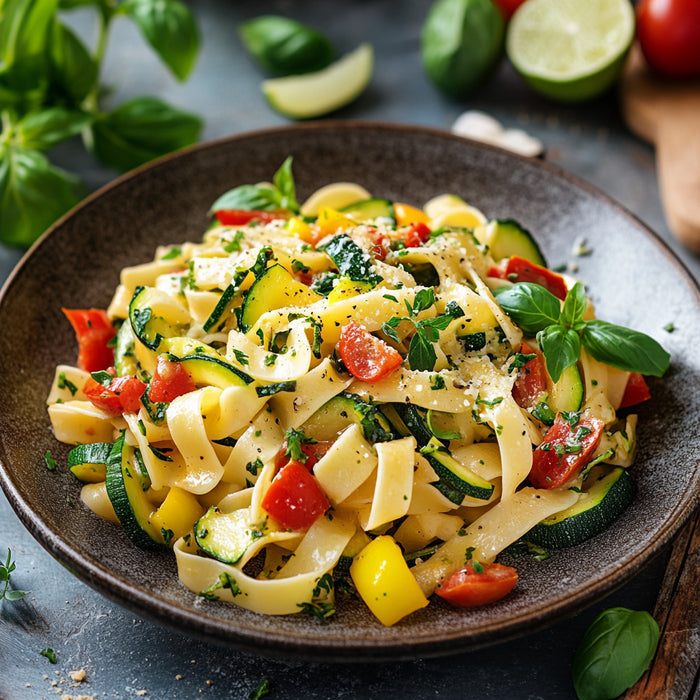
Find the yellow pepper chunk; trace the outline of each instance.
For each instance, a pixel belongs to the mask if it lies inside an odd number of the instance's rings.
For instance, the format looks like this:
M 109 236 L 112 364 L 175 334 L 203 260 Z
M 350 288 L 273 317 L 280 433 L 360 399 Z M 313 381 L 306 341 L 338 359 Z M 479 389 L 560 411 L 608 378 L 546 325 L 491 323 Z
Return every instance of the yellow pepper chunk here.
M 314 243 L 317 237 L 317 235 L 309 224 L 300 217 L 292 217 L 287 221 L 286 228 L 290 237 L 295 237 L 308 243 Z
M 392 537 L 384 535 L 373 539 L 355 558 L 350 568 L 350 574 L 359 594 L 374 615 L 386 626 L 391 626 L 407 615 L 428 605 L 428 601 L 422 591 L 404 559 L 400 548 Z
M 171 544 L 181 537 L 192 531 L 194 523 L 204 514 L 205 510 L 199 503 L 195 496 L 186 490 L 173 486 L 161 505 L 150 518 L 154 526 L 166 532 L 172 531 L 172 537 L 167 538 Z
M 354 221 L 339 211 L 326 207 L 320 209 L 317 219 L 316 224 L 322 237 L 328 235 L 336 234 L 339 230 L 343 230 L 354 227 L 358 224 Z
M 327 297 L 328 304 L 332 304 L 339 301 L 368 292 L 374 287 L 370 282 L 359 281 L 355 281 L 344 277 L 339 279 Z
M 422 210 L 407 204 L 395 202 L 394 205 L 394 214 L 396 219 L 396 223 L 398 227 L 410 225 L 414 223 L 429 223 L 430 217 Z

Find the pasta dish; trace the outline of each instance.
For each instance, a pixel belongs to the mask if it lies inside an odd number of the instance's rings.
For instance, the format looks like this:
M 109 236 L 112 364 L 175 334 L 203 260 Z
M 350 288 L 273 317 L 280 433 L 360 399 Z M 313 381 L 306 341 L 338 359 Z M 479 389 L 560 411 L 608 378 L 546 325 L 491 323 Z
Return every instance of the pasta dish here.
M 648 336 L 598 320 L 581 282 L 549 269 L 533 236 L 513 219 L 490 219 L 455 194 L 435 196 L 421 208 L 373 196 L 356 183 L 332 183 L 298 206 L 289 158 L 269 183 L 240 186 L 224 194 L 212 207 L 212 224 L 201 241 L 159 247 L 153 261 L 124 269 L 109 309 L 64 309 L 80 343 L 77 365 L 58 365 L 47 404 L 56 439 L 72 445 L 68 467 L 82 483 L 82 502 L 100 517 L 119 524 L 137 547 L 173 549 L 180 581 L 195 593 L 271 616 L 305 612 L 327 619 L 348 589 L 360 597 L 383 625 L 392 625 L 438 598 L 463 607 L 489 604 L 508 594 L 518 581 L 516 568 L 494 561 L 504 550 L 540 553 L 580 543 L 607 528 L 633 498 L 633 482 L 628 473 L 634 455 L 636 416 L 627 408 L 650 397 L 643 375 L 662 375 L 669 356 Z

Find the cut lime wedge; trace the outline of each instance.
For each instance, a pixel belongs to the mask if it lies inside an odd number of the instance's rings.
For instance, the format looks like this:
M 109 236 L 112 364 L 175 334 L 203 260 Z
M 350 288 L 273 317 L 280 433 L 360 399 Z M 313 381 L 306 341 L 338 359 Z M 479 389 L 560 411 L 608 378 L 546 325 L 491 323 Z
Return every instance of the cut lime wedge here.
M 272 107 L 286 116 L 296 119 L 307 119 L 324 115 L 348 104 L 358 97 L 369 84 L 373 70 L 373 50 L 370 44 L 361 44 L 357 49 L 320 71 L 297 76 L 291 76 L 267 80 L 262 83 L 262 91 Z
M 629 0 L 529 0 L 516 11 L 509 25 L 506 42 L 506 51 L 515 68 L 536 91 L 551 98 L 564 101 L 580 101 L 595 97 L 610 87 L 620 74 L 625 57 L 634 37 L 635 25 L 634 10 Z

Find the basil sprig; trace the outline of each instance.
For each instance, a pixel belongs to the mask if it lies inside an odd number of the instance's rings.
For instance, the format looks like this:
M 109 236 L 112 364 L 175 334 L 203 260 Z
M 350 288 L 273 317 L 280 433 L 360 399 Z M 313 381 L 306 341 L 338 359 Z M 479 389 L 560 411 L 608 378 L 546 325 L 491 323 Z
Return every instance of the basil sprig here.
M 112 19 L 125 16 L 135 24 L 146 41 L 177 79 L 184 80 L 192 70 L 199 49 L 199 36 L 194 16 L 183 1 L 177 0 L 6 0 L 0 3 L 0 114 L 2 118 L 0 140 L 0 242 L 27 247 L 51 224 L 85 195 L 86 187 L 73 175 L 52 165 L 43 152 L 76 135 L 81 135 L 86 145 L 105 165 L 121 170 L 130 169 L 151 159 L 195 142 L 201 129 L 201 119 L 151 97 L 138 98 L 109 111 L 102 110 L 100 103 L 105 91 L 99 77 Z M 99 18 L 99 31 L 93 50 L 61 20 L 63 12 L 79 6 L 91 6 Z
M 278 209 L 285 209 L 295 213 L 299 213 L 299 206 L 296 199 L 295 184 L 292 172 L 292 156 L 286 158 L 274 176 L 272 185 L 257 185 L 245 184 L 234 188 L 226 192 L 218 198 L 210 208 L 211 213 L 224 210 L 255 210 L 270 211 Z
M 585 633 L 573 660 L 572 673 L 573 684 L 579 700 L 610 700 L 619 696 L 627 689 L 634 685 L 649 665 L 655 653 L 659 637 L 659 629 L 657 623 L 649 613 L 618 607 L 606 610 L 597 617 Z
M 562 307 L 557 298 L 542 286 L 533 283 L 523 282 L 496 290 L 495 295 L 499 304 L 527 335 L 536 336 L 545 358 L 547 369 L 553 381 L 557 381 L 566 368 L 576 363 L 580 357 L 581 345 L 595 359 L 605 364 L 630 372 L 638 372 L 645 375 L 662 376 L 669 367 L 670 356 L 659 343 L 644 333 L 603 321 L 582 319 L 588 303 L 582 283 L 576 283 L 568 293 Z

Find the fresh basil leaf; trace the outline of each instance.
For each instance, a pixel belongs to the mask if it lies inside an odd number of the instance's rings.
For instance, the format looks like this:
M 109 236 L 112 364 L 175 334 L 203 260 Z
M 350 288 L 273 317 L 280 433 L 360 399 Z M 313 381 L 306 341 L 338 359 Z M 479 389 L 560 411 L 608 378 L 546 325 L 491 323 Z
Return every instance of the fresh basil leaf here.
M 219 197 L 211 207 L 210 212 L 212 213 L 223 210 L 262 210 L 267 211 L 281 208 L 280 198 L 279 194 L 276 190 L 266 186 L 246 184 L 239 186 L 228 191 Z
M 321 70 L 330 64 L 335 57 L 335 51 L 329 40 L 320 32 L 289 18 L 276 15 L 264 15 L 242 23 L 239 28 L 239 34 L 246 48 L 256 61 L 270 74 L 280 76 L 298 74 Z
M 55 21 L 52 26 L 49 50 L 49 61 L 50 81 L 49 90 L 55 101 L 65 104 L 71 104 L 77 107 L 82 101 L 94 88 L 98 79 L 98 66 L 85 45 L 71 29 L 59 22 Z
M 62 107 L 55 107 L 47 109 L 31 112 L 20 121 L 17 127 L 17 138 L 20 145 L 25 148 L 41 150 L 46 150 L 66 139 L 78 134 L 91 122 L 92 116 L 84 112 L 66 109 Z
M 145 39 L 177 78 L 182 81 L 188 77 L 194 66 L 199 48 L 199 36 L 195 19 L 188 7 L 178 0 L 126 0 L 120 7 L 120 11 L 125 13 L 136 23 Z
M 575 323 L 582 319 L 586 309 L 588 302 L 584 286 L 578 281 L 568 292 L 561 311 L 559 322 L 572 328 Z
M 0 145 L 0 210 L 2 214 L 2 225 L 0 229 L 0 240 L 6 244 L 28 246 L 42 234 L 52 223 L 80 200 L 85 193 L 80 181 L 66 172 L 51 165 L 45 156 L 37 151 L 6 145 Z
M 91 127 L 92 148 L 96 156 L 104 163 L 120 170 L 129 170 L 162 155 L 191 144 L 197 141 L 202 125 L 201 120 L 196 116 L 174 108 L 154 97 L 143 97 L 129 101 L 111 112 L 99 115 Z
M 670 356 L 657 341 L 643 333 L 600 320 L 587 321 L 582 330 L 581 337 L 584 348 L 595 359 L 601 362 L 626 371 L 637 372 L 645 375 L 662 376 L 669 367 Z
M 280 206 L 285 209 L 298 213 L 299 211 L 299 206 L 296 199 L 295 184 L 292 172 L 292 157 L 288 156 L 274 175 L 273 182 L 280 195 Z
M 547 370 L 552 379 L 556 383 L 565 369 L 579 361 L 581 343 L 578 335 L 575 331 L 559 325 L 552 325 L 539 332 L 537 338 L 545 358 Z
M 646 611 L 635 611 L 618 607 L 606 610 L 597 617 L 585 633 L 573 661 L 572 673 L 573 683 L 579 700 L 610 700 L 619 696 L 627 689 L 633 686 L 649 665 L 653 657 L 658 643 L 659 629 L 655 620 Z
M 560 301 L 552 294 L 542 286 L 532 283 L 524 282 L 498 288 L 494 293 L 498 303 L 503 309 L 526 334 L 534 335 L 548 326 L 558 322 L 561 308 Z
M 4 0 L 0 5 L 0 107 L 9 106 L 21 107 L 22 111 L 38 106 L 45 92 L 47 67 L 46 49 L 50 29 L 58 4 L 58 0 Z
M 411 369 L 416 370 L 433 371 L 437 358 L 435 350 L 431 342 L 420 331 L 415 333 L 411 340 L 407 357 Z

